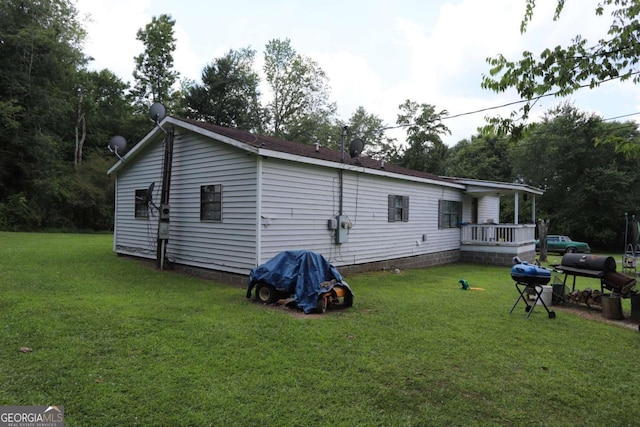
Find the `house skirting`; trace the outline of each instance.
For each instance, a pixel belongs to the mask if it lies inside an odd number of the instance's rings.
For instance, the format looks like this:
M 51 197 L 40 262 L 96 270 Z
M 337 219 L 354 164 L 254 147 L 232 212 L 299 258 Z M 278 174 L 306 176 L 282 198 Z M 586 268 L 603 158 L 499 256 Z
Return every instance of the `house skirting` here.
M 386 270 L 405 269 L 413 269 L 430 267 L 438 265 L 449 264 L 460 261 L 460 250 L 448 251 L 417 256 L 394 259 L 361 264 L 336 266 L 340 273 L 344 276 L 361 272 Z M 168 266 L 171 270 L 183 272 L 194 276 L 208 279 L 216 282 L 244 288 L 248 287 L 248 275 L 239 274 L 174 263 L 173 263 Z
M 416 256 L 360 264 L 337 266 L 338 269 L 343 276 L 360 272 L 386 270 L 405 269 L 411 269 L 424 268 L 439 265 L 454 263 L 460 261 L 460 250 L 447 251 Z
M 467 248 L 463 247 L 460 251 L 460 261 L 480 264 L 502 266 L 513 266 L 513 257 L 517 256 L 520 260 L 532 263 L 535 261 L 536 257 L 535 249 L 522 249 L 522 247 L 512 247 L 507 249 L 503 247 L 499 248 L 494 248 L 483 246 L 478 248 L 469 247 Z

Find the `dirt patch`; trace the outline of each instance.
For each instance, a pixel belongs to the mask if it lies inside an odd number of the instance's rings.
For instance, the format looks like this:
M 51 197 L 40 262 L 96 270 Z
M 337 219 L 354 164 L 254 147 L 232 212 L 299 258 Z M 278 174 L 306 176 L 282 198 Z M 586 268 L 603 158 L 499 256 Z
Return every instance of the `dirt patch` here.
M 330 316 L 339 316 L 344 315 L 346 308 L 342 307 L 334 307 L 330 308 L 324 313 L 312 313 L 306 314 L 300 309 L 291 304 L 292 300 L 288 300 L 284 299 L 272 304 L 263 304 L 257 301 L 253 300 L 251 302 L 266 309 L 284 312 L 296 318 L 303 319 L 321 319 Z
M 600 307 L 596 306 L 591 307 L 574 305 L 553 305 L 550 309 L 561 312 L 567 312 L 591 320 L 623 327 L 634 330 L 639 330 L 639 323 L 628 318 L 628 313 L 625 313 L 625 319 L 618 320 L 608 319 L 602 316 L 602 311 Z
M 266 309 L 280 311 L 284 312 L 296 318 L 313 319 L 319 319 L 325 316 L 331 312 L 329 311 L 323 314 L 316 313 L 312 313 L 306 314 L 301 310 L 289 303 L 291 301 L 285 300 L 281 300 L 275 303 L 271 304 L 263 304 L 258 301 L 252 300 L 252 303 L 263 307 Z

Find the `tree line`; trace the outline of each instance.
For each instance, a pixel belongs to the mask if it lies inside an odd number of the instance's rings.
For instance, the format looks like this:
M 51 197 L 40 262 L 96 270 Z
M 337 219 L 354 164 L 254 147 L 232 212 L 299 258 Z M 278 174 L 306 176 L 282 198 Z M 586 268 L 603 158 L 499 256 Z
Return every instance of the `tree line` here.
M 147 108 L 154 102 L 163 102 L 170 114 L 299 142 L 339 148 L 343 127 L 347 127 L 349 140 L 356 137 L 365 141 L 365 155 L 439 175 L 525 183 L 546 190 L 536 207 L 539 214 L 551 218 L 551 232 L 566 234 L 614 247 L 620 239 L 620 218 L 640 204 L 635 170 L 640 166 L 632 148 L 638 143 L 638 128 L 632 123 L 609 122 L 565 104 L 549 111 L 543 120 L 526 128 L 488 127 L 450 148 L 441 140 L 449 131 L 445 124 L 448 112 L 428 103 L 408 99 L 399 106 L 395 126 L 405 130 L 404 142 L 390 137 L 383 119 L 359 106 L 346 121 L 337 116 L 337 105 L 331 101 L 329 80 L 317 62 L 297 52 L 289 39 L 272 39 L 264 46 L 262 75 L 255 67 L 258 52 L 250 47 L 234 49 L 204 65 L 199 83 L 181 78 L 173 63 L 175 20 L 168 14 L 156 16 L 135 35 L 145 48 L 132 60 L 135 67 L 132 84 L 125 82 L 108 69 L 90 70 L 90 58 L 81 50 L 86 33 L 72 0 L 44 0 L 36 1 L 0 0 L 0 123 L 0 230 L 109 230 L 113 227 L 114 183 L 105 173 L 115 160 L 105 147 L 111 136 L 122 135 L 132 146 L 151 129 Z M 505 76 L 483 79 L 484 87 L 499 91 L 518 83 L 518 73 Z M 493 77 L 511 63 L 502 58 L 499 66 L 494 64 Z M 506 222 L 514 210 L 505 199 L 503 209 Z

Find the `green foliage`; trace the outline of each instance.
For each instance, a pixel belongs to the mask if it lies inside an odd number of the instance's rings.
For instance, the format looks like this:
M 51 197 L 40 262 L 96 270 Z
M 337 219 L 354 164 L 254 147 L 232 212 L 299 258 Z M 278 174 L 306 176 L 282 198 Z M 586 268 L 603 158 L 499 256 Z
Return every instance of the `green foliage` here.
M 415 101 L 407 100 L 399 106 L 400 113 L 396 122 L 406 130 L 408 147 L 404 150 L 400 161 L 401 165 L 415 170 L 424 171 L 436 174 L 443 174 L 445 169 L 445 163 L 448 152 L 447 146 L 442 141 L 440 135 L 450 133 L 449 129 L 442 123 L 442 118 L 448 114 L 446 110 L 436 112 L 435 106 L 427 104 L 419 104 Z
M 455 146 L 450 149 L 446 162 L 446 175 L 449 176 L 496 181 L 509 182 L 513 181 L 511 162 L 509 155 L 510 142 L 507 138 L 494 135 L 479 135 L 472 136 L 470 140 L 462 140 Z
M 100 71 L 80 71 L 81 81 L 81 87 L 85 94 L 82 108 L 87 120 L 87 140 L 85 145 L 90 148 L 104 149 L 107 141 L 114 135 L 126 132 L 133 113 L 133 108 L 126 95 L 128 85 L 109 70 L 105 69 Z M 128 139 L 133 140 L 141 138 L 144 134 L 135 135 L 128 133 L 123 136 Z
M 315 61 L 296 52 L 293 48 L 289 39 L 281 40 L 275 39 L 268 42 L 265 48 L 265 56 L 264 71 L 267 84 L 273 97 L 266 107 L 269 122 L 268 131 L 274 136 L 288 140 L 306 143 L 313 143 L 319 140 L 318 135 L 312 140 L 308 139 L 328 124 L 333 123 L 336 109 L 335 104 L 329 103 L 329 89 L 328 80 L 324 72 Z M 318 127 L 313 126 L 318 122 Z
M 623 212 L 635 212 L 640 203 L 640 178 L 637 173 L 640 161 L 616 152 L 611 144 L 596 144 L 597 140 L 620 131 L 619 124 L 602 122 L 599 117 L 580 112 L 573 106 L 565 104 L 550 111 L 512 150 L 513 170 L 520 181 L 542 189 L 546 192 L 536 205 L 538 217 L 551 219 L 552 234 L 567 234 L 578 240 L 586 240 L 596 247 L 622 247 L 620 240 L 624 227 Z
M 137 39 L 143 43 L 145 47 L 144 52 L 135 58 L 136 68 L 133 74 L 136 81 L 132 93 L 140 109 L 145 113 L 150 105 L 155 102 L 160 102 L 170 111 L 174 101 L 172 88 L 178 77 L 179 73 L 173 70 L 174 61 L 173 56 L 176 46 L 176 41 L 174 33 L 175 20 L 169 15 L 163 14 L 158 17 L 153 17 L 151 22 L 143 29 L 139 29 L 136 35 Z
M 253 68 L 255 56 L 255 51 L 248 48 L 237 51 L 231 50 L 223 57 L 216 59 L 202 70 L 202 84 L 195 84 L 187 89 L 185 99 L 186 108 L 185 112 L 187 117 L 223 126 L 238 128 L 249 131 L 261 131 L 263 125 L 262 121 L 264 114 L 260 106 L 259 77 Z
M 393 162 L 397 162 L 398 158 L 397 146 L 394 144 L 395 140 L 386 136 L 384 131 L 385 127 L 381 118 L 374 114 L 368 113 L 363 106 L 359 106 L 348 121 L 349 139 L 358 138 L 364 142 L 364 155 Z
M 495 119 L 491 124 L 497 129 L 511 129 L 514 125 L 513 117 L 519 116 L 526 120 L 533 102 L 542 96 L 549 94 L 564 96 L 584 87 L 595 88 L 602 82 L 614 79 L 631 80 L 635 83 L 640 82 L 638 63 L 640 56 L 640 43 L 637 37 L 640 26 L 638 18 L 640 11 L 636 0 L 603 0 L 594 11 L 598 15 L 602 15 L 606 10 L 610 10 L 611 24 L 608 34 L 609 38 L 600 40 L 594 43 L 588 41 L 578 34 L 568 46 L 559 46 L 545 49 L 537 55 L 527 51 L 523 52 L 522 58 L 516 61 L 509 60 L 502 55 L 486 59 L 490 67 L 489 74 L 483 76 L 482 87 L 497 92 L 502 92 L 510 88 L 515 88 L 520 96 L 528 101 L 518 113 L 514 113 L 508 119 Z M 520 29 L 525 32 L 527 23 L 531 20 L 535 6 L 535 0 L 527 0 L 526 12 Z M 558 0 L 554 20 L 558 19 L 564 6 L 565 0 Z
M 3 206 L 2 212 L 7 215 L 0 223 L 12 228 L 28 228 L 41 226 L 45 220 L 44 210 L 56 210 L 56 205 L 46 206 L 39 205 L 41 187 L 47 183 L 57 188 L 58 171 L 63 170 L 65 162 L 72 160 L 78 74 L 77 70 L 85 65 L 86 60 L 80 49 L 85 34 L 77 20 L 77 11 L 72 3 L 60 0 L 47 0 L 35 2 L 0 1 L 0 93 L 0 202 Z

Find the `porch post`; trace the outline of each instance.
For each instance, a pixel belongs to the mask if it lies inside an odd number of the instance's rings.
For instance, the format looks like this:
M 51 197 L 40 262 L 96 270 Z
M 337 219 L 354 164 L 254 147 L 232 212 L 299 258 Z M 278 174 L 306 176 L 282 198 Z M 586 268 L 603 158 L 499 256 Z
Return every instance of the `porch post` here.
M 514 199 L 514 224 L 518 225 L 519 209 L 519 193 L 517 192 L 515 192 Z

